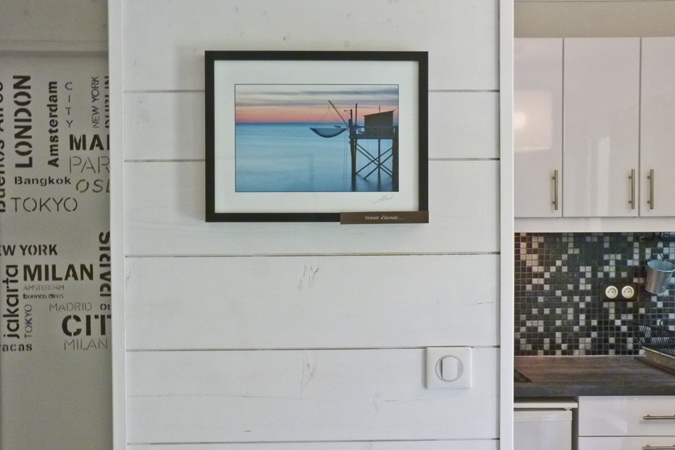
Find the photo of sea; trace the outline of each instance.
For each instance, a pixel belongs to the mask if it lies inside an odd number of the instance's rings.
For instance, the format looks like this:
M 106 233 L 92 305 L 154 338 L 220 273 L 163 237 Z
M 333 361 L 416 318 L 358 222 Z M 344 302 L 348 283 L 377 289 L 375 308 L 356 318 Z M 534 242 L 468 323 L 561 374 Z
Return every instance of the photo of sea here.
M 392 174 L 397 163 L 390 129 L 382 139 L 365 139 L 364 117 L 379 117 L 385 110 L 389 115 L 392 129 L 397 126 L 398 90 L 397 85 L 236 85 L 235 90 L 235 191 L 240 192 L 390 192 L 397 190 Z M 349 135 L 360 137 L 355 153 L 355 176 L 352 175 L 352 154 Z

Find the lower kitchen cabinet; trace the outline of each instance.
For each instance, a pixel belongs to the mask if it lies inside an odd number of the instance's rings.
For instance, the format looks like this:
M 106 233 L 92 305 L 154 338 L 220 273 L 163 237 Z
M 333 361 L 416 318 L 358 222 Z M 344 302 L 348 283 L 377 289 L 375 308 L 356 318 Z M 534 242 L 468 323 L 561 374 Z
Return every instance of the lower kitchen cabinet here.
M 579 433 L 578 450 L 614 449 L 618 450 L 627 449 L 675 449 L 675 396 L 609 396 L 607 397 L 579 397 L 578 426 Z
M 538 399 L 528 400 L 522 399 L 516 401 L 514 405 L 514 450 L 571 450 L 573 439 L 573 412 L 577 407 L 577 403 L 571 399 Z
M 579 438 L 578 446 L 578 450 L 658 450 L 675 449 L 675 438 L 671 437 L 657 437 L 651 436 L 649 437 L 642 436 L 638 437 L 583 437 Z

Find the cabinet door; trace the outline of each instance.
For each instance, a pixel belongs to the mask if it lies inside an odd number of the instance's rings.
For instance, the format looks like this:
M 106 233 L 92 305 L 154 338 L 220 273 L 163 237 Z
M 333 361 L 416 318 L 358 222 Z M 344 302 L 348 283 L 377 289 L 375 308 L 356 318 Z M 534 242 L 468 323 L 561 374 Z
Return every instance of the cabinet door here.
M 564 147 L 563 178 L 564 217 L 598 217 L 637 216 L 639 137 L 639 100 L 640 38 L 573 38 L 564 40 Z
M 640 180 L 641 188 L 640 215 L 645 216 L 675 216 L 675 189 L 672 178 L 675 167 L 675 38 L 642 38 L 641 145 L 641 176 Z
M 579 397 L 579 436 L 668 436 L 675 439 L 675 396 L 612 396 L 608 397 Z
M 578 445 L 578 450 L 633 450 L 648 449 L 652 448 L 653 450 L 662 449 L 662 450 L 675 448 L 675 438 L 668 437 L 641 436 L 643 437 L 585 437 L 579 438 Z
M 514 51 L 515 58 L 514 71 L 514 128 L 515 150 L 514 166 L 515 174 L 514 188 L 516 217 L 560 217 L 562 212 L 560 185 L 562 177 L 562 39 L 516 39 Z

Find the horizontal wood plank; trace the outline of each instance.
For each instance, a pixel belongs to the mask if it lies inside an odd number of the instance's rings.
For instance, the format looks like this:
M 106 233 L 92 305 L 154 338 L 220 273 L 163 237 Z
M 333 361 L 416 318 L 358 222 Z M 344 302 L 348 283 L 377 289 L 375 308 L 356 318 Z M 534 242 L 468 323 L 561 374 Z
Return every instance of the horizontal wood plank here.
M 204 91 L 199 92 L 171 92 L 129 93 L 125 94 L 125 115 L 128 119 L 128 124 L 125 129 L 125 160 L 205 160 L 205 142 Z
M 429 94 L 429 157 L 454 159 L 469 158 L 499 158 L 499 127 L 498 108 L 499 94 L 492 92 L 435 92 Z
M 496 345 L 498 341 L 498 255 L 424 256 L 225 258 L 127 258 L 127 349 L 149 349 L 369 348 L 431 346 L 452 343 L 456 345 Z
M 258 0 L 197 0 L 173 3 L 168 8 L 165 0 L 150 0 L 142 2 L 128 1 L 124 4 L 125 58 L 125 89 L 130 90 L 203 90 L 203 50 L 265 50 L 430 51 L 430 89 L 495 90 L 498 86 L 498 0 L 428 0 L 422 3 L 412 0 L 394 2 L 382 0 L 313 1 L 310 8 L 305 0 L 287 0 L 281 3 Z
M 125 160 L 203 160 L 205 144 L 204 113 L 204 92 L 146 92 L 142 93 L 129 93 L 125 95 L 125 116 L 127 120 L 125 131 Z M 498 158 L 498 94 L 491 92 L 431 92 L 429 96 L 429 157 L 453 159 L 472 158 Z
M 248 443 L 228 444 L 224 443 L 216 444 L 178 444 L 128 445 L 126 450 L 498 450 L 498 440 L 441 440 L 439 441 L 413 441 L 391 442 L 366 441 L 358 442 L 322 442 L 300 443 Z
M 128 354 L 128 443 L 134 444 L 171 443 L 332 441 L 474 439 L 493 439 L 497 437 L 498 349 L 474 348 L 471 368 L 473 387 L 469 389 L 424 389 L 424 350 L 367 350 L 192 352 L 132 352 Z
M 125 164 L 125 206 L 127 255 L 267 255 L 298 254 L 437 253 L 498 252 L 498 191 L 498 161 L 431 161 L 429 172 L 429 187 L 430 223 L 399 225 L 340 225 L 336 223 L 206 223 L 204 217 L 204 162 L 150 162 Z

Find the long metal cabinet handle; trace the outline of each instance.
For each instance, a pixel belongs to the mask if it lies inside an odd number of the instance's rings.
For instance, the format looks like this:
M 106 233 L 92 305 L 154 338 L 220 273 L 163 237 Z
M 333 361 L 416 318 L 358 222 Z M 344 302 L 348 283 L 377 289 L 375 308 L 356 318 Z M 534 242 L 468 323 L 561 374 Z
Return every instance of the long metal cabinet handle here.
M 667 446 L 656 446 L 646 445 L 642 447 L 642 450 L 675 450 L 675 445 Z
M 554 210 L 558 211 L 559 207 L 559 203 L 558 182 L 558 170 L 554 170 L 553 176 L 552 178 L 553 182 L 554 196 L 553 202 Z
M 654 209 L 655 202 L 654 193 L 654 169 L 651 169 L 648 176 L 649 182 L 649 197 L 648 204 L 650 205 L 650 209 Z
M 675 420 L 675 415 L 667 416 L 659 416 L 645 415 L 647 416 L 643 416 L 643 420 Z
M 631 210 L 635 209 L 635 169 L 631 169 L 629 177 L 631 189 L 631 193 L 629 202 Z

